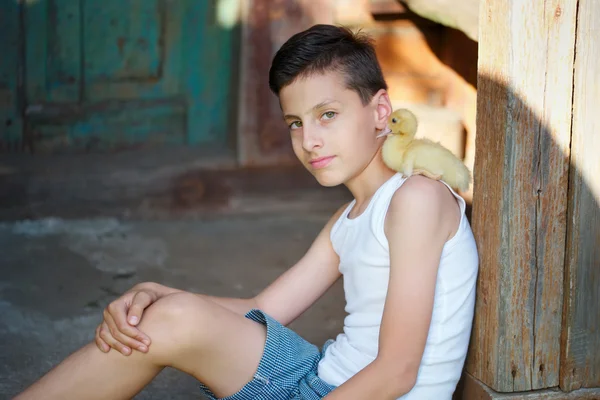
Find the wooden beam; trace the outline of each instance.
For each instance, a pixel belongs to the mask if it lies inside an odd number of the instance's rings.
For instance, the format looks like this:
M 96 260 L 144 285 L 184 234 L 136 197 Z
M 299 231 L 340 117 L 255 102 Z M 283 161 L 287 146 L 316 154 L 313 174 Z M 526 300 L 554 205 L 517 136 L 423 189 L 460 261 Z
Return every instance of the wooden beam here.
M 560 377 L 560 385 L 563 390 L 573 390 L 582 387 L 600 387 L 600 157 L 600 123 L 597 118 L 600 105 L 600 43 L 598 39 L 600 32 L 600 0 L 579 0 L 574 72 L 573 119 L 571 149 L 571 168 L 568 201 L 568 228 L 566 257 L 564 321 Z
M 369 6 L 370 12 L 374 15 L 383 15 L 390 14 L 395 15 L 407 12 L 405 8 L 398 0 L 369 0 Z
M 481 5 L 479 0 L 396 0 L 404 4 L 413 12 L 423 17 L 446 26 L 463 31 L 471 40 L 478 41 L 478 36 L 479 12 Z
M 600 389 L 582 389 L 567 393 L 555 388 L 528 392 L 504 393 L 499 393 L 492 390 L 468 374 L 464 376 L 464 386 L 462 391 L 454 396 L 453 400 L 546 400 L 596 400 L 600 398 Z
M 473 208 L 473 226 L 481 258 L 481 265 L 475 318 L 467 369 L 474 377 L 497 392 L 515 392 L 558 386 L 566 218 L 573 59 L 577 2 L 560 0 L 509 2 L 502 0 L 483 0 L 480 5 L 478 80 L 478 106 Z

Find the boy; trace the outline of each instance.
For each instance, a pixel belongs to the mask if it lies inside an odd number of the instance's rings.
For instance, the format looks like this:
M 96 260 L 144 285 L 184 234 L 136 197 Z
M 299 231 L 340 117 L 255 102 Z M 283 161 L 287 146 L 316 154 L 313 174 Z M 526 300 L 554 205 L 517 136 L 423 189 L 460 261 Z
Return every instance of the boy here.
M 464 213 L 465 201 L 444 183 L 420 176 L 406 178 L 385 167 L 380 154 L 383 138 L 377 138 L 392 111 L 387 89 L 371 43 L 367 38 L 336 26 L 317 25 L 290 38 L 275 55 L 270 72 L 270 88 L 278 96 L 296 156 L 323 186 L 346 185 L 355 199 L 339 209 L 325 226 L 303 258 L 253 299 L 220 298 L 188 293 L 151 282 L 137 285 L 107 307 L 102 324 L 96 329 L 96 341 L 77 351 L 26 390 L 18 399 L 119 399 L 133 397 L 167 365 L 193 375 L 208 398 L 247 399 L 450 399 L 460 377 L 469 339 L 473 312 L 478 259 L 475 243 Z M 320 348 L 308 343 L 286 327 L 316 301 L 343 274 L 347 305 L 344 332 Z

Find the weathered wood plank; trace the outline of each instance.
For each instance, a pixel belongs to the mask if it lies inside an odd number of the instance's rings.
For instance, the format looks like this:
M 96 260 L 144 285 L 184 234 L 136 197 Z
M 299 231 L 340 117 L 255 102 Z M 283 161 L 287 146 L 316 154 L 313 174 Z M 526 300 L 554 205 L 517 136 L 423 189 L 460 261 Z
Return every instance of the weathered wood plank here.
M 461 391 L 456 393 L 452 400 L 596 400 L 600 399 L 600 389 L 582 389 L 571 392 L 564 392 L 556 388 L 552 389 L 539 390 L 530 392 L 504 393 L 499 393 L 494 391 L 479 381 L 468 374 L 464 376 L 464 385 Z
M 480 24 L 477 137 L 475 169 L 480 172 L 474 175 L 473 225 L 481 257 L 481 268 L 474 329 L 467 369 L 475 377 L 498 392 L 513 392 L 550 387 L 558 385 L 565 230 L 573 60 L 576 2 L 553 0 L 530 2 L 506 2 L 502 0 L 484 0 L 481 4 Z
M 569 190 L 568 225 L 565 282 L 565 300 L 560 385 L 563 390 L 572 390 L 582 387 L 600 387 L 600 159 L 598 155 L 600 148 L 600 123 L 597 118 L 600 104 L 600 30 L 600 0 L 579 0 L 576 50 L 574 73 L 573 120 L 571 149 L 571 169 Z
M 543 16 L 547 34 L 544 38 L 546 42 L 545 57 L 545 88 L 541 116 L 546 130 L 540 133 L 538 147 L 540 152 L 538 170 L 538 190 L 536 240 L 536 288 L 534 310 L 534 352 L 531 367 L 531 389 L 537 389 L 557 386 L 559 382 L 561 322 L 567 206 L 567 197 L 570 153 L 572 85 L 576 18 L 576 1 L 568 0 L 546 0 Z

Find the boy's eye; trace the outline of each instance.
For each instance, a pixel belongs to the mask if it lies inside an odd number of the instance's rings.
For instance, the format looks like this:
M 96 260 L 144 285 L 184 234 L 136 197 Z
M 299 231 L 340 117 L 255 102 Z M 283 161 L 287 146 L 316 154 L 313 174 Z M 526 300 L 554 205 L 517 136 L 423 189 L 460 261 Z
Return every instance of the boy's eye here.
M 324 117 L 326 117 L 326 119 L 331 119 L 335 117 L 336 113 L 332 111 L 328 111 L 323 114 Z
M 302 126 L 302 122 L 300 121 L 295 121 L 290 124 L 289 123 L 289 128 L 292 129 L 300 128 Z

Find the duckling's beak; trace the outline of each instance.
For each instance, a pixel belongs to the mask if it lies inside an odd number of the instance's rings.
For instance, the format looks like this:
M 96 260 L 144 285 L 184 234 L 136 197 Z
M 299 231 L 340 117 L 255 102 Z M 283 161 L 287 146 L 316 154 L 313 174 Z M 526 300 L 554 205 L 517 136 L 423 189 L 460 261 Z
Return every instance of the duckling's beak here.
M 387 125 L 386 127 L 381 133 L 376 136 L 376 138 L 381 138 L 379 137 L 387 136 L 392 133 L 392 131 Z

